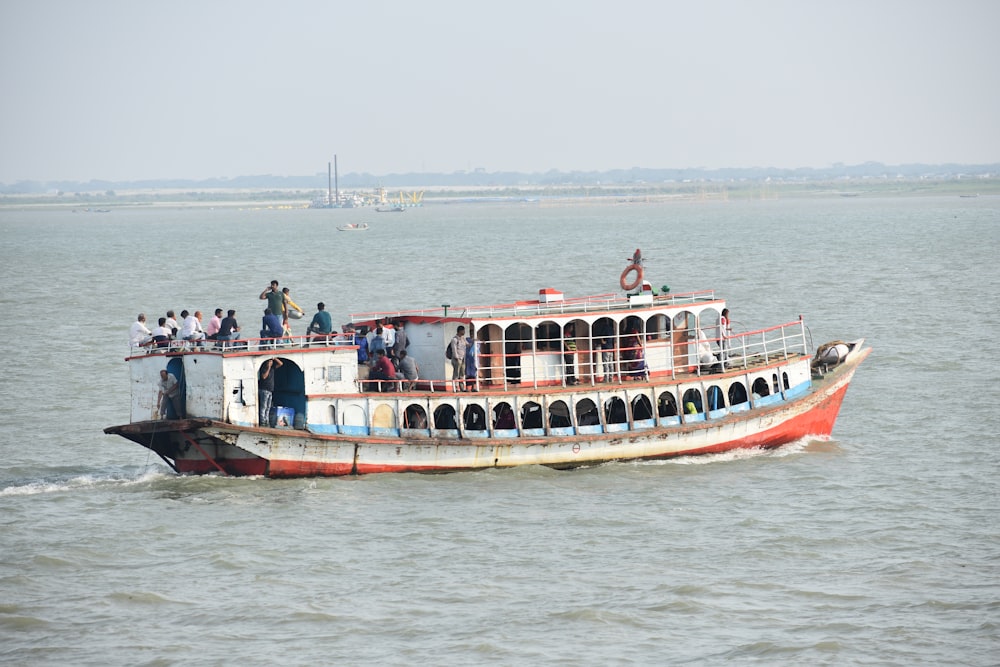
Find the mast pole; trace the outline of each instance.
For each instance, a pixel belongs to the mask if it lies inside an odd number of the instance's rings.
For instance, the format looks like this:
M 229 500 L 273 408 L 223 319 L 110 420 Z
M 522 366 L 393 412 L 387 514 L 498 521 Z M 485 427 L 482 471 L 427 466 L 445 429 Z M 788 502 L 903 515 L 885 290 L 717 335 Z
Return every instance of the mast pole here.
M 334 180 L 336 196 L 336 206 L 340 206 L 339 191 L 338 175 L 337 166 L 337 157 L 335 153 L 334 160 Z

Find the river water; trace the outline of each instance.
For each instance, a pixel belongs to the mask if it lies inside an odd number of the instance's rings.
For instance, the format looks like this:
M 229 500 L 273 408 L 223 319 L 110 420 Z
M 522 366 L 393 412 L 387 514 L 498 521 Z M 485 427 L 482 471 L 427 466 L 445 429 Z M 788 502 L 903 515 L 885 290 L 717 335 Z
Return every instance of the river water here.
M 0 390 L 0 661 L 28 665 L 356 665 L 997 664 L 1000 660 L 1000 417 L 997 375 L 1000 197 L 856 199 L 643 203 L 536 202 L 436 205 L 406 211 L 139 207 L 99 211 L 0 210 L 2 384 Z M 856 374 L 831 441 L 798 443 L 780 450 L 605 466 L 566 472 L 537 468 L 431 476 L 397 475 L 283 481 L 175 476 L 154 454 L 101 430 L 128 420 L 127 330 L 137 313 L 235 308 L 247 332 L 256 329 L 263 306 L 256 296 L 275 277 L 309 313 L 321 299 L 341 323 L 349 312 L 531 299 L 544 286 L 572 296 L 616 291 L 619 274 L 636 246 L 647 256 L 647 279 L 676 291 L 716 288 L 728 300 L 737 331 L 805 318 L 814 343 L 865 336 L 875 352 Z M 370 222 L 367 232 L 337 233 L 345 222 Z

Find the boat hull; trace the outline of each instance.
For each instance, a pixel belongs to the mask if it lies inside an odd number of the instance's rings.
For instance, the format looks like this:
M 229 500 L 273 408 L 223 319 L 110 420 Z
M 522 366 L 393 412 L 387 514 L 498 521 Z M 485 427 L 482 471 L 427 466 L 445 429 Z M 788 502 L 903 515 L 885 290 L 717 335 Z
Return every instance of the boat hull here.
M 807 393 L 770 406 L 727 414 L 721 417 L 666 425 L 659 424 L 610 432 L 502 438 L 470 437 L 321 435 L 299 430 L 244 427 L 206 419 L 198 419 L 136 423 L 106 429 L 150 448 L 179 473 L 199 474 L 258 475 L 278 478 L 352 475 L 394 472 L 436 473 L 530 465 L 572 468 L 614 461 L 663 459 L 677 456 L 715 453 L 738 449 L 779 447 L 806 437 L 829 437 L 854 372 L 870 351 L 866 348 L 816 381 Z

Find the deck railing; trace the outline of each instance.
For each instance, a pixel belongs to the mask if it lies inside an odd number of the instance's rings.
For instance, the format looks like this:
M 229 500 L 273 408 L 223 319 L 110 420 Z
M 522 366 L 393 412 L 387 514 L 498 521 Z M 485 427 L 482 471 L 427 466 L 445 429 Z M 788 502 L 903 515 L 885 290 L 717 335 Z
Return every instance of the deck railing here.
M 233 340 L 207 340 L 196 341 L 182 340 L 170 340 L 161 344 L 151 343 L 139 346 L 131 344 L 129 348 L 130 356 L 185 352 L 263 351 L 285 349 L 303 349 L 354 344 L 353 334 L 332 333 L 330 334 L 312 334 L 271 338 L 240 338 Z
M 679 340 L 669 332 L 655 336 L 646 334 L 612 336 L 613 345 L 608 349 L 600 349 L 600 337 L 571 337 L 577 351 L 566 351 L 566 338 L 546 342 L 555 344 L 555 349 L 541 349 L 530 341 L 501 341 L 502 352 L 480 354 L 479 376 L 468 384 L 476 388 L 491 387 L 504 389 L 558 385 L 592 384 L 647 379 L 651 377 L 672 377 L 729 372 L 809 353 L 804 323 L 797 321 L 721 338 L 711 338 L 687 329 Z M 508 343 L 525 345 L 521 352 L 505 352 Z
M 581 384 L 612 383 L 655 378 L 713 374 L 748 368 L 809 353 L 804 322 L 800 320 L 721 338 L 710 338 L 694 330 L 611 336 L 612 347 L 600 349 L 600 336 L 563 337 L 545 341 L 482 341 L 481 346 L 499 348 L 499 352 L 479 354 L 479 372 L 474 379 L 453 381 L 449 379 L 450 365 L 445 367 L 445 379 L 416 381 L 421 389 L 433 391 L 532 388 Z M 129 346 L 130 356 L 190 352 L 260 352 L 354 345 L 354 334 L 333 333 L 325 336 L 312 334 L 277 338 L 252 338 L 229 341 L 170 341 L 165 345 Z M 405 380 L 373 380 L 361 376 L 357 385 L 364 391 L 376 386 L 383 390 L 396 391 L 411 384 Z M 520 352 L 506 352 L 508 345 L 523 346 Z M 565 349 L 569 340 L 577 347 L 575 351 Z M 550 348 L 542 350 L 539 343 Z
M 462 306 L 443 306 L 435 308 L 400 311 L 387 311 L 356 313 L 351 315 L 351 321 L 355 323 L 377 320 L 387 321 L 417 317 L 432 318 L 443 318 L 448 317 L 466 319 L 531 316 L 551 314 L 606 312 L 623 308 L 629 305 L 629 298 L 616 293 L 604 294 L 545 302 L 537 301 L 527 301 L 502 304 Z M 653 298 L 656 306 L 682 305 L 716 300 L 713 289 L 686 293 L 657 295 Z

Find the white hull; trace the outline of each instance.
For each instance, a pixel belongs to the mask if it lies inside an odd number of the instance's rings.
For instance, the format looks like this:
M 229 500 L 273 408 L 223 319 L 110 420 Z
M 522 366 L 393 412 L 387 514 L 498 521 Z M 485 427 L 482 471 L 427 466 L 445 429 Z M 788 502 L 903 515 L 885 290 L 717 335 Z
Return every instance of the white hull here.
M 645 420 L 614 431 L 617 425 L 597 426 L 598 432 L 551 433 L 534 437 L 491 437 L 491 433 L 442 433 L 435 430 L 395 429 L 396 436 L 323 435 L 287 429 L 242 427 L 206 420 L 177 421 L 177 432 L 159 427 L 160 441 L 144 443 L 165 458 L 180 472 L 266 475 L 276 477 L 327 476 L 389 472 L 443 472 L 536 465 L 570 468 L 615 461 L 651 459 L 726 451 L 739 448 L 776 447 L 810 436 L 828 436 L 856 368 L 871 350 L 858 348 L 846 362 L 821 379 L 804 395 L 765 407 L 729 412 L 708 418 L 701 414 Z M 655 392 L 665 387 L 650 383 L 628 388 L 601 388 L 601 394 Z M 485 395 L 448 400 L 489 402 L 492 397 Z M 584 398 L 595 391 L 574 392 Z M 139 431 L 133 439 L 142 442 Z

